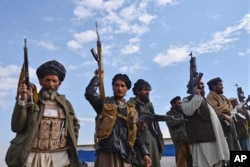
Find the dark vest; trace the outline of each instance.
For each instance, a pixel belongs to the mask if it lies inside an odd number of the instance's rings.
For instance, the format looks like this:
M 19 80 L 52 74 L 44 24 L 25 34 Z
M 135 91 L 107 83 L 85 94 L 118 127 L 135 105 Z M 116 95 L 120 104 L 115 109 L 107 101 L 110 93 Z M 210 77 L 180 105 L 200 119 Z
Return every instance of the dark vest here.
M 186 116 L 186 118 L 190 121 L 187 121 L 187 130 L 190 144 L 215 141 L 216 140 L 213 129 L 211 120 L 210 113 L 207 103 L 208 102 L 204 99 L 199 107 L 192 116 Z M 189 96 L 188 99 L 191 100 L 192 96 Z

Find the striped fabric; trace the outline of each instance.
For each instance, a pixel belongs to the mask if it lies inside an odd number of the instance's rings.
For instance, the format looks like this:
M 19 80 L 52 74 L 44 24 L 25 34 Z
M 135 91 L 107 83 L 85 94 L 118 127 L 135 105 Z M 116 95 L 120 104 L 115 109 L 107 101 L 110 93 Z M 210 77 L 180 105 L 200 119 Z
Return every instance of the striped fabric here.
M 78 155 L 80 160 L 84 162 L 94 162 L 95 159 L 94 150 L 78 150 Z M 175 156 L 175 148 L 173 144 L 166 144 L 164 145 L 164 149 L 162 155 L 163 156 Z

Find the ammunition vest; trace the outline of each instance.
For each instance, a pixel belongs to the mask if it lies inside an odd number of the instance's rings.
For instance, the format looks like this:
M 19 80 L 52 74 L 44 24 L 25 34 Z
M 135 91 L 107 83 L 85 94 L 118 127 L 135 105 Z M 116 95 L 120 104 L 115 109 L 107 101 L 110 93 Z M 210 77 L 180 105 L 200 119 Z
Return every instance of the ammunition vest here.
M 67 134 L 67 130 L 65 114 L 60 106 L 59 107 L 55 101 L 48 100 L 50 101 L 45 101 L 45 109 L 44 109 L 42 118 L 37 132 L 33 141 L 32 147 L 32 151 L 35 152 L 53 152 L 65 150 L 67 149 L 66 146 L 67 141 L 66 140 Z
M 96 132 L 97 142 L 109 137 L 112 132 L 113 128 L 114 125 L 117 119 L 118 116 L 126 121 L 126 125 L 128 129 L 128 145 L 131 147 L 129 148 L 133 148 L 136 137 L 137 131 L 137 118 L 138 118 L 137 114 L 135 110 L 135 106 L 133 104 L 127 103 L 127 116 L 125 116 L 121 114 L 118 113 L 118 106 L 115 104 L 111 104 L 105 103 L 104 102 L 102 111 L 97 115 L 96 120 Z

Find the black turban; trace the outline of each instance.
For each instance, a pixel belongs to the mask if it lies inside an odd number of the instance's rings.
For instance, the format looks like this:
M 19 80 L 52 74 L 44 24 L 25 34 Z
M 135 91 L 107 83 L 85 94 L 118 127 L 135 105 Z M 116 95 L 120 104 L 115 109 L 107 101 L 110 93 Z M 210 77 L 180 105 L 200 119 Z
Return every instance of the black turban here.
M 145 87 L 150 89 L 151 91 L 151 85 L 146 81 L 142 79 L 138 79 L 136 82 L 135 84 L 134 82 L 134 86 L 132 90 L 133 90 L 133 94 L 136 95 L 137 93 L 137 91 L 141 91 L 143 89 L 144 85 Z
M 214 78 L 207 82 L 207 85 L 210 86 L 215 85 L 219 82 L 223 82 L 222 81 L 220 77 L 215 77 L 217 78 Z
M 37 69 L 36 73 L 39 80 L 43 78 L 44 76 L 49 75 L 57 75 L 60 81 L 63 81 L 65 77 L 66 71 L 63 65 L 57 61 L 55 60 L 51 60 L 53 61 L 49 61 L 43 64 Z
M 131 87 L 131 82 L 129 78 L 126 74 L 117 74 L 113 77 L 112 82 L 112 84 L 113 86 L 116 80 L 121 80 L 125 82 L 126 86 L 128 89 L 128 91 Z
M 171 100 L 170 103 L 172 106 L 175 102 L 176 103 L 177 100 L 181 100 L 181 97 L 179 96 L 177 96 Z

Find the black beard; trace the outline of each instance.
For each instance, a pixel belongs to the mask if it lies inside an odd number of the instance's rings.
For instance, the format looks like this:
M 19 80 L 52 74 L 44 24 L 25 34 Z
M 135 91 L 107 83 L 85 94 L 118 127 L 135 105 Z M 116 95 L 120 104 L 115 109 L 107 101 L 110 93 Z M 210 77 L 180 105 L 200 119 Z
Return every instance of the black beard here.
M 176 111 L 181 112 L 182 112 L 182 108 L 176 108 Z
M 147 95 L 140 95 L 140 98 L 141 102 L 147 103 L 150 102 L 149 96 Z
M 223 94 L 223 90 L 218 90 L 217 93 L 219 94 Z

